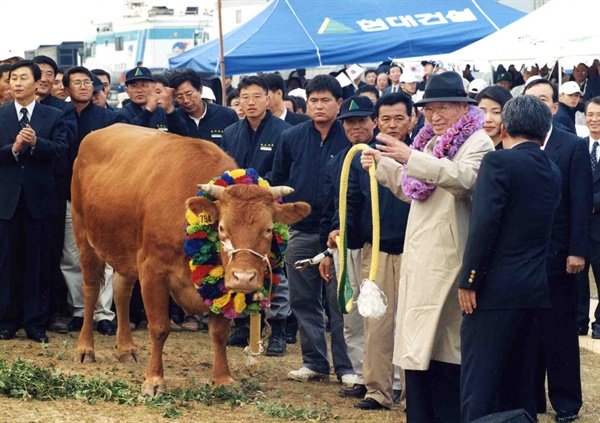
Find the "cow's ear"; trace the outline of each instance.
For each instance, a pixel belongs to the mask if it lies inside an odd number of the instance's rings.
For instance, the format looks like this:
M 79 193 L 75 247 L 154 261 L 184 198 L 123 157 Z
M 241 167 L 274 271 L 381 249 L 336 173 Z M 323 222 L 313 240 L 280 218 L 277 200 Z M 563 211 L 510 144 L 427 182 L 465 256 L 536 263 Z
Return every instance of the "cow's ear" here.
M 274 211 L 273 222 L 281 222 L 289 225 L 299 221 L 311 213 L 311 208 L 309 204 L 305 202 L 294 202 L 296 203 L 282 204 L 274 204 Z
M 219 212 L 218 201 L 215 202 L 211 201 L 204 197 L 192 197 L 187 200 L 186 203 L 187 208 L 197 215 L 203 214 L 205 216 L 204 223 L 213 223 L 219 219 Z

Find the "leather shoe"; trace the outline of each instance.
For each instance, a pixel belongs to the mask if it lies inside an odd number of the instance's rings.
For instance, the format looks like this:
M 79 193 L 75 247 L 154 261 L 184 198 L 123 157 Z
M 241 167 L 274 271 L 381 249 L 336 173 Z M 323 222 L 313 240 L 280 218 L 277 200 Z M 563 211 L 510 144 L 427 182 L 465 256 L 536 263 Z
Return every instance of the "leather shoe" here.
M 10 340 L 14 338 L 15 336 L 15 332 L 10 330 L 0 330 L 0 340 Z
M 297 342 L 297 338 L 298 337 L 287 334 L 286 335 L 286 344 L 296 344 Z
M 356 408 L 364 410 L 373 410 L 386 409 L 386 407 L 385 407 L 372 398 L 368 397 L 364 399 L 364 400 L 357 403 L 353 406 Z
M 83 317 L 75 316 L 74 316 L 71 321 L 68 325 L 68 330 L 71 331 L 80 331 L 82 327 L 83 323 Z
M 594 325 L 591 337 L 594 339 L 600 339 L 600 325 Z
M 587 336 L 588 332 L 588 327 L 586 326 L 579 326 L 578 329 L 578 335 L 581 336 Z
M 578 418 L 578 415 L 576 414 L 572 415 L 566 416 L 556 416 L 556 422 L 561 423 L 565 423 L 572 422 Z
M 101 334 L 111 336 L 115 336 L 116 332 L 114 327 L 110 321 L 105 319 L 106 320 L 102 320 L 97 323 L 97 331 Z
M 28 332 L 27 337 L 35 342 L 42 343 L 47 343 L 49 342 L 49 338 L 47 336 L 45 332 L 36 332 L 34 333 L 29 333 Z
M 402 393 L 402 390 L 400 389 L 394 389 L 393 392 L 393 403 L 397 403 L 400 401 Z
M 269 343 L 266 353 L 266 356 L 280 357 L 284 356 L 286 352 L 285 327 L 285 319 L 278 319 L 270 322 L 272 331 L 270 336 Z
M 363 384 L 355 384 L 351 387 L 341 389 L 338 393 L 339 396 L 345 398 L 364 398 L 367 392 L 367 387 Z

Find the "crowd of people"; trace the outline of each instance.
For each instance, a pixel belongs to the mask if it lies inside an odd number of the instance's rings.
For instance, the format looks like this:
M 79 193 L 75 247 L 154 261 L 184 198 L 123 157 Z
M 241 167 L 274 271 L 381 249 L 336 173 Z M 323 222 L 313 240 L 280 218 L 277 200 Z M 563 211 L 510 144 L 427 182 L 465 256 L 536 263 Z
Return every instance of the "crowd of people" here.
M 243 77 L 235 89 L 228 77 L 226 106 L 218 105 L 196 71 L 185 69 L 157 74 L 140 65 L 124 75 L 128 100 L 120 109 L 108 105 L 111 77 L 107 71 L 78 66 L 62 71 L 49 56 L 0 64 L 0 340 L 12 340 L 20 328 L 35 342 L 50 342 L 46 332 L 80 331 L 83 321 L 83 278 L 70 213 L 70 181 L 80 142 L 91 132 L 122 122 L 214 142 L 235 159 L 240 168 L 253 168 L 273 185 L 288 185 L 296 190 L 285 200 L 309 202 L 313 213 L 290 227 L 285 277 L 277 287 L 267 318 L 272 329 L 266 355 L 280 358 L 299 335 L 303 366 L 289 371 L 288 379 L 305 382 L 330 380 L 331 366 L 342 387 L 338 395 L 357 399 L 355 407 L 364 410 L 391 409 L 394 403 L 405 402 L 408 422 L 469 422 L 496 412 L 523 408 L 531 417 L 546 412 L 546 391 L 558 422 L 575 421 L 582 405 L 578 335 L 589 334 L 589 268 L 600 282 L 600 166 L 600 79 L 596 62 L 590 67 L 580 63 L 558 88 L 553 70 L 539 67 L 499 69 L 492 84 L 472 76 L 469 66 L 461 75 L 433 61 L 423 61 L 423 78 L 393 62 L 367 70 L 343 88 L 335 74 L 307 77 L 303 70 L 294 71 L 286 81 L 278 72 Z M 345 270 L 356 299 L 367 276 L 373 254 L 379 254 L 376 284 L 388 300 L 386 312 L 380 319 L 362 318 L 355 306 L 345 315 L 337 307 L 337 275 Z M 350 167 L 346 212 L 346 270 L 340 268 L 339 252 L 300 272 L 292 263 L 338 247 L 340 229 L 340 178 L 343 162 L 351 147 L 360 143 L 370 147 L 354 157 Z M 98 333 L 115 335 L 111 267 L 106 263 L 105 281 L 93 315 Z M 381 227 L 379 252 L 374 250 L 369 168 L 376 164 Z M 188 316 L 172 301 L 169 309 L 172 330 L 199 330 L 203 316 Z M 249 341 L 249 318 L 238 318 L 227 343 L 231 346 L 247 346 Z M 144 316 L 138 287 L 132 298 L 130 321 L 134 329 Z M 591 336 L 600 340 L 600 313 L 597 308 Z M 583 121 L 590 135 L 583 139 L 576 135 Z M 331 362 L 326 332 L 331 331 Z

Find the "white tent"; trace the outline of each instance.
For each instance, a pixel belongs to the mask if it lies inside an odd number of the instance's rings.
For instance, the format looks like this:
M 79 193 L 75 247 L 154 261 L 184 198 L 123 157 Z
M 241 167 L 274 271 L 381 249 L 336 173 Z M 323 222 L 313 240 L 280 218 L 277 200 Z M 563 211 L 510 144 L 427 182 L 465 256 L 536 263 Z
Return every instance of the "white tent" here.
M 590 64 L 595 58 L 600 58 L 600 34 L 598 16 L 600 9 L 600 0 L 552 0 L 519 20 L 476 42 L 454 52 L 429 58 L 455 64 L 473 63 L 481 67 L 490 64 L 494 66 L 502 63 L 506 66 L 510 64 L 518 65 L 553 64 L 557 59 L 563 67 L 568 68 L 582 62 Z M 398 61 L 414 61 L 427 58 L 398 59 Z

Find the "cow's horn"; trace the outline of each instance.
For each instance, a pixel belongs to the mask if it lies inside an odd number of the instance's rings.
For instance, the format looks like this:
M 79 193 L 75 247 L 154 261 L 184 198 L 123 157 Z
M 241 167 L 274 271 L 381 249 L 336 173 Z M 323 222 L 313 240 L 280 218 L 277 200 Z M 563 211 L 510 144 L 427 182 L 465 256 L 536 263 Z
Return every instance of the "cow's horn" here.
M 225 188 L 224 187 L 212 184 L 198 184 L 197 187 L 199 188 L 207 194 L 215 198 L 215 199 L 219 199 L 222 194 L 223 193 Z
M 270 191 L 273 197 L 273 199 L 276 199 L 281 198 L 294 192 L 294 189 L 290 187 L 286 186 L 280 186 L 276 187 L 269 187 L 269 191 Z

